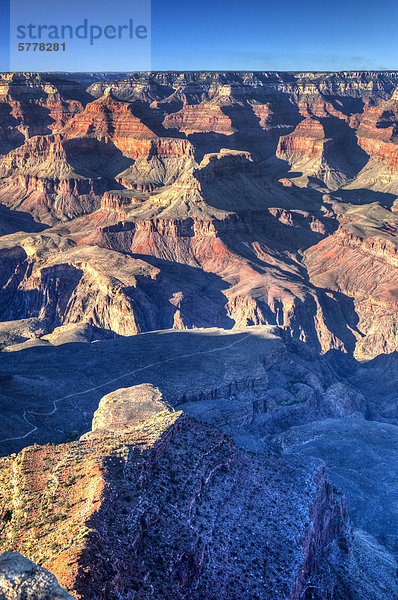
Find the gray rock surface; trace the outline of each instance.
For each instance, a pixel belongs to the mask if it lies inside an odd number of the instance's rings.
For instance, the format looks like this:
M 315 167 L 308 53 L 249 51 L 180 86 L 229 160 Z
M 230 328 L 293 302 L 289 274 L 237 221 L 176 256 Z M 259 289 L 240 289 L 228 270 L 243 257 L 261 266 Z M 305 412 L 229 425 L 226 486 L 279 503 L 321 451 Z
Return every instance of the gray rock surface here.
M 4 552 L 0 557 L 0 600 L 74 600 L 74 597 L 69 594 L 60 587 L 55 576 L 45 569 L 37 565 L 17 552 Z
M 167 403 L 162 400 L 162 395 L 159 390 L 150 384 L 142 384 L 128 388 L 122 388 L 104 396 L 101 400 L 98 408 L 94 415 L 92 426 L 92 431 L 95 432 L 103 430 L 109 431 L 117 431 L 121 432 L 126 431 L 158 413 L 169 409 Z

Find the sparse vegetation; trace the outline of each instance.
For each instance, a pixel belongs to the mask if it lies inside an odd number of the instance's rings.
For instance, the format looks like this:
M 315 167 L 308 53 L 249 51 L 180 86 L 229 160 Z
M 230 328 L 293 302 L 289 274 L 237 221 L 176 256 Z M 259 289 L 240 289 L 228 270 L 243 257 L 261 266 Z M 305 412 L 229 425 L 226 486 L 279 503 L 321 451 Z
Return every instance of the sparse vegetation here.
M 6 509 L 3 514 L 2 519 L 3 522 L 6 523 L 10 522 L 12 519 L 12 513 L 11 509 Z

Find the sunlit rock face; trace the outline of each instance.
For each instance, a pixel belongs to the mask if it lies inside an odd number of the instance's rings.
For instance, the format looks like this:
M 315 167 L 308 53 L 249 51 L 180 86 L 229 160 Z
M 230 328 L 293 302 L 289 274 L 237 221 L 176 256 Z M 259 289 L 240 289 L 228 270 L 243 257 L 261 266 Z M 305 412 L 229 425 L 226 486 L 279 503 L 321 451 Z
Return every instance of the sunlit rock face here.
M 10 293 L 24 299 L 3 311 L 3 320 L 37 317 L 43 319 L 43 333 L 50 334 L 55 327 L 85 322 L 111 335 L 178 327 L 276 325 L 323 352 L 336 348 L 366 359 L 393 350 L 396 344 L 395 291 L 397 210 L 395 205 L 396 99 L 396 73 L 333 73 L 329 74 L 225 73 L 128 75 L 95 82 L 95 76 L 78 78 L 37 75 L 5 75 L 1 82 L 1 102 L 14 118 L 3 123 L 2 136 L 6 141 L 0 163 L 0 200 L 5 208 L 3 232 L 28 231 L 30 237 L 16 236 L 3 241 L 5 256 L 15 248 L 29 248 L 29 255 L 18 263 L 5 261 L 2 305 Z M 115 263 L 129 256 L 129 271 L 136 273 L 134 286 L 119 279 L 116 268 L 112 284 L 97 285 L 89 280 L 93 270 L 104 283 L 108 274 L 93 264 L 92 248 L 112 250 Z M 46 124 L 25 111 L 25 106 L 38 111 L 50 106 Z M 41 227 L 47 229 L 38 236 L 31 233 Z M 42 298 L 31 291 L 43 288 Z
M 392 465 L 396 463 L 398 303 L 398 74 L 394 72 L 288 73 L 168 73 L 120 74 L 4 74 L 0 76 L 0 343 L 6 351 L 0 354 L 0 550 L 14 550 L 36 563 L 31 576 L 52 585 L 40 566 L 55 574 L 62 586 L 80 600 L 169 600 L 173 598 L 267 600 L 391 600 L 395 593 L 397 538 L 392 525 L 396 500 Z M 26 598 L 7 580 L 9 599 Z

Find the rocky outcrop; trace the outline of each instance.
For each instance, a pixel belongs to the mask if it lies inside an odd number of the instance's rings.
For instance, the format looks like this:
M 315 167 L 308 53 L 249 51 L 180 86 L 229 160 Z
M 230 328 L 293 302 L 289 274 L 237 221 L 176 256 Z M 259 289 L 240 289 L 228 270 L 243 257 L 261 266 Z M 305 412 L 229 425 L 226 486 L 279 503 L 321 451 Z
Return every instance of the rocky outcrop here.
M 99 207 L 101 196 L 106 190 L 115 187 L 116 183 L 113 179 L 115 164 L 119 164 L 116 173 L 126 164 L 117 154 L 115 148 L 106 143 L 102 144 L 94 139 L 86 138 L 78 143 L 74 140 L 65 140 L 59 135 L 30 138 L 26 143 L 7 155 L 1 165 L 1 170 L 4 177 L 0 191 L 0 198 L 3 203 L 11 208 L 32 213 L 36 219 L 51 223 L 73 219 L 83 214 L 90 213 Z M 95 160 L 89 157 L 94 154 Z
M 18 456 L 0 460 L 2 491 L 0 512 L 9 511 L 3 528 L 8 542 L 53 572 L 76 598 L 129 598 L 133 589 L 142 600 L 153 596 L 166 599 L 179 592 L 198 598 L 216 593 L 219 598 L 228 598 L 232 588 L 242 598 L 286 596 L 296 600 L 302 597 L 307 581 L 316 574 L 318 554 L 334 540 L 348 553 L 351 542 L 351 534 L 343 503 L 333 492 L 319 463 L 303 465 L 299 460 L 273 457 L 259 459 L 242 451 L 229 439 L 215 429 L 194 423 L 181 413 L 170 413 L 160 402 L 157 390 L 141 385 L 104 400 L 100 413 L 109 405 L 114 416 L 103 420 L 96 414 L 94 430 L 77 443 L 50 448 L 31 447 Z M 23 510 L 26 493 L 31 499 L 29 515 Z M 284 518 L 278 517 L 279 502 L 283 498 Z M 150 417 L 139 424 L 137 415 Z
M 2 86 L 5 103 L 14 97 L 39 107 L 47 98 L 80 103 L 47 131 L 29 132 L 1 161 L 0 201 L 9 209 L 32 214 L 35 219 L 57 229 L 59 223 L 66 224 L 61 233 L 80 248 L 95 246 L 150 259 L 160 271 L 156 280 L 141 279 L 115 311 L 88 280 L 78 298 L 90 296 L 87 323 L 120 334 L 167 327 L 242 326 L 273 323 L 324 352 L 335 348 L 364 357 L 394 348 L 396 324 L 394 314 L 394 269 L 371 266 L 369 270 L 380 284 L 374 293 L 369 277 L 355 279 L 356 266 L 345 274 L 337 262 L 336 284 L 316 275 L 316 254 L 322 260 L 324 247 L 333 251 L 342 229 L 350 236 L 354 254 L 374 253 L 394 267 L 396 227 L 393 199 L 389 194 L 395 190 L 394 160 L 397 80 L 395 73 L 284 74 L 280 73 L 158 73 L 108 77 L 78 76 L 79 82 L 41 75 L 4 76 Z M 57 317 L 52 327 L 76 323 L 85 301 L 76 300 L 73 317 Z M 23 309 L 8 315 L 12 319 L 37 317 L 36 307 L 28 307 L 28 294 Z M 345 226 L 354 216 L 350 201 L 361 208 L 361 222 Z M 11 137 L 22 135 L 19 124 L 5 128 Z M 358 233 L 357 228 L 373 219 L 372 232 Z M 374 200 L 385 214 L 375 220 Z M 202 301 L 196 290 L 200 280 L 201 289 L 209 289 Z M 373 329 L 372 316 L 380 324 Z
M 157 277 L 158 270 L 141 261 L 126 257 L 122 261 L 115 252 L 103 249 L 88 249 L 84 257 L 78 247 L 55 253 L 49 263 L 42 259 L 53 249 L 53 239 L 47 237 L 26 241 L 22 248 L 3 249 L 3 278 L 4 283 L 1 296 L 3 319 L 9 320 L 12 315 L 18 318 L 27 318 L 38 317 L 43 323 L 46 333 L 50 333 L 55 327 L 76 323 L 87 323 L 114 334 L 131 335 L 148 328 L 144 319 L 148 318 L 139 307 L 147 305 L 148 299 L 144 291 L 137 288 L 137 283 L 142 277 L 150 282 Z M 115 268 L 119 268 L 118 277 L 113 273 Z M 122 262 L 126 268 L 123 275 Z M 138 279 L 134 275 L 134 270 Z
M 286 160 L 291 164 L 298 162 L 304 159 L 318 159 L 320 167 L 320 162 L 331 140 L 326 138 L 325 130 L 320 121 L 312 118 L 307 118 L 300 122 L 293 132 L 285 136 L 281 136 L 276 153 L 277 157 Z
M 398 166 L 398 152 L 396 130 L 398 98 L 396 89 L 389 99 L 383 101 L 377 104 L 367 106 L 360 118 L 360 122 L 357 131 L 358 144 L 369 156 L 376 161 L 383 164 L 387 172 L 396 174 Z
M 142 201 L 138 198 L 134 197 L 134 195 L 116 191 L 108 191 L 103 194 L 101 201 L 101 209 L 108 211 L 117 213 L 122 219 L 126 214 L 125 207 L 126 207 L 132 204 L 140 203 Z
M 389 532 L 391 491 L 377 479 L 394 461 L 390 440 L 396 420 L 395 350 L 397 343 L 397 84 L 397 73 L 166 73 L 45 75 L 5 74 L 0 79 L 0 342 L 7 348 L 1 355 L 2 453 L 23 451 L 0 459 L 0 549 L 16 549 L 54 573 L 81 600 L 209 599 L 390 600 L 395 589 L 393 561 L 388 549 L 396 549 L 396 537 Z M 366 531 L 353 533 L 343 497 L 331 486 L 320 459 L 325 458 L 335 482 L 346 493 L 355 525 Z M 387 352 L 364 365 L 356 362 Z M 25 447 L 34 441 L 56 445 Z
M 353 298 L 353 307 L 358 318 L 352 324 L 353 333 L 357 339 L 355 354 L 358 358 L 372 358 L 381 353 L 394 351 L 397 343 L 397 316 L 396 312 L 398 299 L 396 293 L 398 283 L 397 258 L 397 249 L 393 235 L 388 234 L 390 229 L 394 232 L 393 226 L 385 226 L 378 231 L 374 228 L 354 231 L 351 224 L 340 228 L 335 234 L 307 251 L 306 260 L 311 279 L 316 285 L 325 287 Z M 340 269 L 343 263 L 345 269 Z
M 386 141 L 373 137 L 366 137 L 358 134 L 358 144 L 366 153 L 377 161 L 385 164 L 389 172 L 397 173 L 398 168 L 398 145 L 390 141 Z
M 17 552 L 11 552 L 7 551 L 0 555 L 0 599 L 5 600 L 73 600 L 73 596 L 64 591 L 58 584 L 56 578 L 44 568 L 38 566 Z
M 99 406 L 93 417 L 92 432 L 100 432 L 104 430 L 111 432 L 122 432 L 130 429 L 134 426 L 138 425 L 154 415 L 165 410 L 169 410 L 168 405 L 162 399 L 162 395 L 159 389 L 150 384 L 144 384 L 128 388 L 122 388 L 103 397 L 100 402 Z
M 203 104 L 185 104 L 180 111 L 171 113 L 164 117 L 163 124 L 166 129 L 174 130 L 183 133 L 188 136 L 192 134 L 203 133 L 230 135 L 236 131 L 233 127 L 231 119 L 223 110 L 222 106 L 215 104 L 205 103 Z
M 59 131 L 69 119 L 82 110 L 90 96 L 75 82 L 52 75 L 3 73 L 0 79 L 0 151 L 3 155 L 10 150 L 24 143 L 25 139 L 38 135 L 45 135 L 49 133 Z
M 156 137 L 156 134 L 148 127 L 144 124 L 140 118 L 134 115 L 134 109 L 133 105 L 127 102 L 122 102 L 113 98 L 109 87 L 102 97 L 88 104 L 85 109 L 68 122 L 63 131 L 64 135 L 70 138 L 83 137 L 94 137 L 103 141 L 107 141 L 111 140 L 125 155 L 129 155 L 130 146 L 135 138 L 144 139 Z

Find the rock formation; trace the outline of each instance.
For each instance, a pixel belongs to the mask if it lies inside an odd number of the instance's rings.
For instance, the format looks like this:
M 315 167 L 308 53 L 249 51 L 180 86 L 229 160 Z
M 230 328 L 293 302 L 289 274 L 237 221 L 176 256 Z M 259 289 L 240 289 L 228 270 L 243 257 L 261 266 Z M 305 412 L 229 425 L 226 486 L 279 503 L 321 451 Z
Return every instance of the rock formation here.
M 389 600 L 394 596 L 397 540 L 391 528 L 396 497 L 390 485 L 374 485 L 378 475 L 391 483 L 397 422 L 396 370 L 398 287 L 398 73 L 392 72 L 286 73 L 165 73 L 119 74 L 3 74 L 0 78 L 0 344 L 5 347 L 0 364 L 1 550 L 17 550 L 55 575 L 80 600 L 198 599 Z
M 3 600 L 19 600 L 23 598 L 27 600 L 73 600 L 72 596 L 64 591 L 58 584 L 55 577 L 45 569 L 36 565 L 31 561 L 20 554 L 16 552 L 4 552 L 0 557 L 0 598 Z
M 319 558 L 331 544 L 340 552 L 340 568 L 346 571 L 346 583 L 357 575 L 351 561 L 352 534 L 344 503 L 326 479 L 320 462 L 273 456 L 260 458 L 246 453 L 216 429 L 195 423 L 180 412 L 170 412 L 159 400 L 159 391 L 147 385 L 120 391 L 101 400 L 93 422 L 93 431 L 70 445 L 28 448 L 15 457 L 1 460 L 2 496 L 0 512 L 9 511 L 4 530 L 7 542 L 56 574 L 61 584 L 70 589 L 76 598 L 130 598 L 133 591 L 136 598 L 170 598 L 180 593 L 195 598 L 226 598 L 232 595 L 242 598 L 308 597 L 309 582 L 316 576 Z M 333 575 L 329 572 L 330 581 L 321 593 L 334 593 Z M 353 588 L 351 598 L 362 597 Z M 30 509 L 26 512 L 25 501 L 28 497 Z M 283 519 L 279 512 L 283 501 Z
M 369 284 L 348 276 L 357 270 L 358 247 L 368 248 L 371 261 L 377 252 L 388 265 L 389 290 L 394 290 L 396 212 L 393 205 L 396 84 L 396 73 L 333 74 L 203 74 L 196 76 L 154 73 L 148 80 L 138 75 L 90 84 L 89 88 L 70 79 L 19 76 L 3 77 L 4 98 L 9 102 L 16 96 L 42 103 L 47 93 L 74 102 L 74 111 L 65 113 L 47 133 L 32 131 L 3 156 L 1 163 L 0 199 L 9 209 L 27 212 L 51 227 L 47 229 L 50 246 L 77 245 L 82 256 L 86 245 L 94 245 L 150 260 L 160 271 L 153 284 L 137 283 L 136 293 L 144 297 L 148 309 L 111 299 L 108 308 L 75 317 L 116 335 L 174 326 L 275 324 L 324 351 L 337 348 L 367 359 L 396 345 L 393 291 L 372 293 Z M 344 270 L 345 284 L 308 277 L 322 260 L 322 249 L 330 245 L 335 253 L 342 238 L 355 240 L 353 269 Z M 15 319 L 41 315 L 46 319 L 43 331 L 48 335 L 55 326 L 71 323 L 70 310 L 49 319 L 45 308 L 38 310 L 24 301 L 24 310 L 13 311 Z M 196 274 L 219 301 L 206 318 L 196 308 Z M 175 288 L 172 271 L 180 268 L 193 291 Z M 369 267 L 380 291 L 386 287 L 384 269 Z M 36 283 L 18 281 L 8 272 L 6 281 L 23 289 Z M 6 239 L 6 247 L 26 245 L 20 236 Z M 90 291 L 90 304 L 101 305 L 100 291 Z M 65 272 L 75 267 L 61 254 Z M 369 323 L 369 314 L 378 319 L 377 327 Z M 49 302 L 57 303 L 51 292 L 46 292 Z M 69 291 L 61 302 L 70 305 Z M 88 292 L 78 292 L 80 304 Z M 69 289 L 61 280 L 56 289 Z M 131 319 L 132 325 L 118 325 Z

